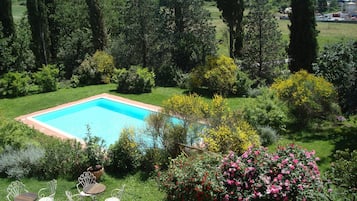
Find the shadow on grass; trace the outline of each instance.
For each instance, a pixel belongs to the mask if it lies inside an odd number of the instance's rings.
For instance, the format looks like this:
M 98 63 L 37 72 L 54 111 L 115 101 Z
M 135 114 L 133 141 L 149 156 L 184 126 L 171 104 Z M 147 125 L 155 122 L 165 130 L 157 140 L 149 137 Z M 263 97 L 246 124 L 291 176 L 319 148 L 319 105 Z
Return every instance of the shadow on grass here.
M 295 132 L 290 133 L 285 135 L 286 138 L 294 142 L 311 143 L 315 141 L 326 141 L 332 144 L 335 147 L 329 157 L 331 161 L 334 153 L 338 150 L 343 150 L 348 149 L 351 151 L 357 149 L 357 125 L 345 124 L 340 125 L 335 125 L 323 126 L 323 124 L 320 128 L 316 128 L 305 129 L 301 131 Z M 318 163 L 322 163 L 330 160 L 328 159 L 321 158 L 321 161 Z

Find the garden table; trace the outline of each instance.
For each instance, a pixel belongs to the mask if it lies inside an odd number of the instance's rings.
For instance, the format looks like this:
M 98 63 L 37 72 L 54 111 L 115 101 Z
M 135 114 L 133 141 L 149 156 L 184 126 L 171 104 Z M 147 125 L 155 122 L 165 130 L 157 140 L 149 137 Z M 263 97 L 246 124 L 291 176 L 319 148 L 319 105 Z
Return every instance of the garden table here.
M 26 192 L 27 193 L 22 193 L 15 197 L 14 201 L 33 201 L 37 200 L 37 196 L 38 197 L 36 193 Z
M 90 184 L 84 187 L 83 191 L 88 194 L 89 194 L 95 195 L 101 193 L 105 191 L 106 187 L 104 184 L 98 183 L 93 183 L 95 184 Z

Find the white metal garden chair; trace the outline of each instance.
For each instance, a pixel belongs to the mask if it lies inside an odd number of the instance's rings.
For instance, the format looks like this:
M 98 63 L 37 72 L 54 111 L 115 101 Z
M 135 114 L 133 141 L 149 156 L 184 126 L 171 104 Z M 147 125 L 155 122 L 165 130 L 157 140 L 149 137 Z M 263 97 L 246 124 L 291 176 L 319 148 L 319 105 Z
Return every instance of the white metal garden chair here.
M 95 199 L 95 195 L 85 193 L 83 190 L 88 185 L 95 184 L 96 182 L 96 178 L 91 172 L 87 171 L 85 172 L 83 172 L 78 178 L 78 182 L 76 186 L 80 196 L 85 197 L 92 197 L 90 198 Z
M 54 201 L 54 197 L 56 193 L 57 184 L 57 180 L 53 179 L 47 183 L 47 187 L 43 188 L 41 188 L 38 192 L 39 201 Z
M 111 197 L 105 199 L 105 201 L 120 201 L 125 189 L 125 184 L 119 189 L 120 188 L 113 189 L 111 193 Z
M 65 191 L 66 197 L 67 197 L 67 201 L 77 201 L 82 200 L 82 196 L 79 195 L 81 194 L 73 194 L 69 191 Z
M 13 201 L 15 197 L 21 194 L 21 193 L 28 192 L 28 191 L 25 186 L 21 181 L 15 181 L 11 182 L 7 188 L 7 192 L 8 192 L 7 196 L 7 200 L 9 201 Z

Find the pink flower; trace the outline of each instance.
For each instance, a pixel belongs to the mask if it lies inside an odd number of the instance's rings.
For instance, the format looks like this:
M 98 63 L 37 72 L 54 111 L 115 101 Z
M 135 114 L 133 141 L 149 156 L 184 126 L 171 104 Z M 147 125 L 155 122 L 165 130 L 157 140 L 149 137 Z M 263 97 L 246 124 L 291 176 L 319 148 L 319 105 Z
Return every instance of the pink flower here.
M 246 151 L 244 154 L 243 152 L 242 158 L 248 158 L 248 153 Z
M 296 160 L 295 158 L 293 161 L 294 164 L 297 164 L 298 162 L 297 158 Z
M 268 186 L 267 193 L 268 194 L 278 194 L 279 192 L 282 188 L 281 186 L 271 185 L 272 186 Z
M 231 185 L 235 183 L 234 180 L 227 179 L 227 181 L 225 181 L 229 184 L 227 185 Z
M 278 174 L 277 178 L 278 178 L 279 181 L 282 180 L 283 176 L 282 174 Z

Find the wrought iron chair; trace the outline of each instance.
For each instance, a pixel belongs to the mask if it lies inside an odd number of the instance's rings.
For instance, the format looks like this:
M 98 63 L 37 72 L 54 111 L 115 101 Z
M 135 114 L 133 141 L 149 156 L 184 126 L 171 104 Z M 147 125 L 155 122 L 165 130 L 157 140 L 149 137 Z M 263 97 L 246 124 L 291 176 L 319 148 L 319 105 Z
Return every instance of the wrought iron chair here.
M 39 201 L 54 201 L 54 197 L 56 193 L 57 184 L 57 180 L 53 179 L 47 183 L 47 187 L 43 188 L 41 188 L 38 192 Z
M 120 188 L 113 189 L 111 193 L 111 197 L 105 199 L 105 201 L 120 201 L 120 200 L 123 195 L 125 188 L 125 184 L 119 189 Z
M 82 200 L 82 196 L 81 198 L 80 194 L 73 194 L 69 191 L 65 191 L 66 197 L 67 197 L 67 201 L 77 201 Z
M 28 192 L 28 191 L 25 186 L 21 181 L 15 181 L 11 182 L 7 188 L 7 192 L 8 192 L 7 196 L 7 200 L 9 201 L 13 201 L 15 197 L 21 194 L 21 193 Z
M 96 182 L 96 178 L 91 172 L 87 171 L 85 172 L 83 172 L 78 178 L 78 182 L 76 186 L 80 196 L 85 197 L 92 197 L 90 198 L 95 199 L 95 195 L 85 193 L 83 190 L 84 189 L 89 185 L 97 183 Z

